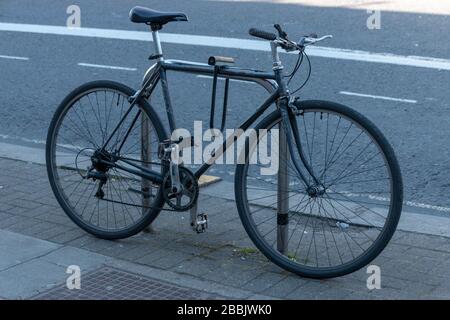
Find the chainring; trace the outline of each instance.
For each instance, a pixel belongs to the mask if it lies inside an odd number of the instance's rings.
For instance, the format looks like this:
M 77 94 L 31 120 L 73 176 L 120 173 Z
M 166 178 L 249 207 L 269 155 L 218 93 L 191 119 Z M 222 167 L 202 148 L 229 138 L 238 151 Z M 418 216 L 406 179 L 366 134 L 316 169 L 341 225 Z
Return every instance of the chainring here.
M 199 188 L 197 179 L 193 173 L 188 169 L 184 167 L 179 167 L 179 171 L 180 181 L 182 188 L 181 192 L 172 192 L 171 183 L 171 178 L 170 173 L 166 174 L 163 180 L 163 191 L 162 189 L 164 199 L 167 204 L 176 211 L 185 211 L 191 209 L 195 205 L 198 198 L 199 192 Z

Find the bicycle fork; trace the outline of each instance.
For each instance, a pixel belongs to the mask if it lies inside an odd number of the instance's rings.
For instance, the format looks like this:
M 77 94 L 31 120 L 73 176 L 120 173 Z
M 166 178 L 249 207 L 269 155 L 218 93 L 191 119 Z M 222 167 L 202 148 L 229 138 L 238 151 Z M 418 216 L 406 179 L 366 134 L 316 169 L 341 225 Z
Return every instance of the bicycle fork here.
M 289 92 L 284 81 L 283 70 L 283 66 L 280 60 L 277 49 L 279 45 L 276 41 L 271 41 L 271 50 L 273 62 L 273 69 L 278 87 L 279 97 L 277 103 L 281 116 L 283 125 L 284 133 L 286 137 L 287 148 L 289 152 L 295 168 L 304 184 L 308 193 L 311 195 L 314 193 L 319 194 L 323 188 L 314 173 L 306 158 L 301 145 L 300 137 L 296 119 L 295 120 L 296 115 L 294 111 L 295 107 L 290 99 Z M 310 184 L 310 179 L 304 174 L 296 154 L 299 155 L 303 166 L 312 178 L 314 184 Z M 297 152 L 295 152 L 294 146 L 296 146 Z
M 288 98 L 281 98 L 279 104 L 279 108 L 283 124 L 284 133 L 285 135 L 289 153 L 295 168 L 299 176 L 303 182 L 306 188 L 306 191 L 311 195 L 316 195 L 322 193 L 324 187 L 317 178 L 312 168 L 308 162 L 301 144 L 298 126 L 296 121 L 295 106 L 290 102 L 288 102 Z M 312 178 L 312 184 L 302 169 L 302 165 L 306 170 L 308 175 Z M 301 163 L 296 156 L 297 153 L 300 157 Z
M 277 194 L 277 250 L 284 255 L 288 254 L 289 230 L 289 198 L 291 197 L 289 189 L 288 161 L 290 157 L 299 176 L 306 188 L 307 193 L 312 197 L 319 195 L 324 189 L 320 184 L 306 158 L 300 140 L 299 131 L 295 117 L 296 117 L 294 106 L 288 102 L 288 97 L 281 98 L 278 104 L 281 116 L 280 131 L 284 132 L 280 134 L 279 149 L 278 187 Z M 307 174 L 304 173 L 301 166 L 306 167 Z M 308 173 L 312 178 L 313 186 L 310 182 L 311 178 L 307 177 Z M 299 157 L 302 163 L 298 160 Z

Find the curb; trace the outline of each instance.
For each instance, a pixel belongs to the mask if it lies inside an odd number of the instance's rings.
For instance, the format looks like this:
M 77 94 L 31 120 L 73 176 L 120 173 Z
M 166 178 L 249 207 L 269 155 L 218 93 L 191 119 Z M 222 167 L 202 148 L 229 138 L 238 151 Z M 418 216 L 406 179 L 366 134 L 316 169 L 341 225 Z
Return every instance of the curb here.
M 450 237 L 450 217 L 446 217 L 412 212 L 403 210 L 398 227 L 399 230 L 445 237 Z M 41 148 L 36 148 L 0 142 L 0 157 L 15 160 L 23 161 L 31 163 L 45 165 L 45 150 Z M 230 182 L 224 181 L 219 177 L 213 176 L 203 175 L 200 180 L 200 185 L 202 188 L 202 193 L 212 197 L 233 201 L 235 201 L 234 192 L 234 184 Z

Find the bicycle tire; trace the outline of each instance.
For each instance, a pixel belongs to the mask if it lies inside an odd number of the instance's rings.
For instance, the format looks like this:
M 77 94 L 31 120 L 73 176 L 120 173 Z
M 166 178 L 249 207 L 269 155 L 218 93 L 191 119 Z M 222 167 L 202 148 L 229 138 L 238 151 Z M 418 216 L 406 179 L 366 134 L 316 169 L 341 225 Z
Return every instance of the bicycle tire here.
M 78 226 L 87 232 L 99 238 L 110 240 L 126 238 L 134 235 L 141 231 L 156 219 L 160 212 L 164 204 L 161 188 L 157 193 L 152 207 L 148 209 L 136 223 L 119 230 L 108 230 L 104 228 L 94 227 L 82 219 L 77 213 L 69 202 L 61 187 L 55 167 L 56 155 L 55 155 L 57 136 L 59 127 L 68 111 L 77 101 L 89 93 L 105 90 L 111 90 L 126 97 L 131 96 L 136 92 L 123 84 L 111 81 L 94 81 L 82 85 L 71 92 L 61 103 L 55 113 L 49 126 L 46 144 L 46 164 L 49 181 L 54 194 L 58 202 L 68 217 Z M 157 135 L 157 139 L 161 142 L 168 136 L 158 116 L 150 105 L 146 100 L 141 100 L 136 106 L 147 116 Z
M 403 199 L 403 186 L 400 168 L 393 149 L 381 132 L 370 120 L 354 110 L 340 104 L 325 101 L 309 100 L 310 101 L 294 102 L 300 114 L 306 110 L 333 112 L 353 121 L 363 128 L 372 136 L 382 151 L 388 165 L 391 177 L 392 195 L 386 222 L 375 242 L 364 252 L 356 258 L 344 264 L 331 267 L 318 267 L 302 265 L 278 252 L 271 244 L 266 241 L 252 219 L 248 200 L 246 176 L 249 165 L 249 150 L 245 150 L 245 163 L 237 165 L 235 176 L 235 196 L 239 215 L 245 230 L 257 248 L 271 261 L 280 267 L 303 277 L 314 278 L 328 278 L 342 276 L 353 272 L 365 266 L 378 256 L 388 243 L 395 231 L 401 214 Z M 281 113 L 277 110 L 267 116 L 256 126 L 256 130 L 270 128 L 281 121 Z

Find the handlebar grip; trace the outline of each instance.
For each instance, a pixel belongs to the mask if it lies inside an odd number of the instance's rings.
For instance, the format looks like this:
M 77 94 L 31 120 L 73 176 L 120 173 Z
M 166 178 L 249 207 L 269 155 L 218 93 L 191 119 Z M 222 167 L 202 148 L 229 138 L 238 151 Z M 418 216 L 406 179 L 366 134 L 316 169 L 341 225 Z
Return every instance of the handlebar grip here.
M 272 41 L 276 39 L 276 35 L 272 33 L 257 29 L 253 28 L 252 28 L 249 30 L 249 34 L 255 37 L 261 38 L 267 40 Z

